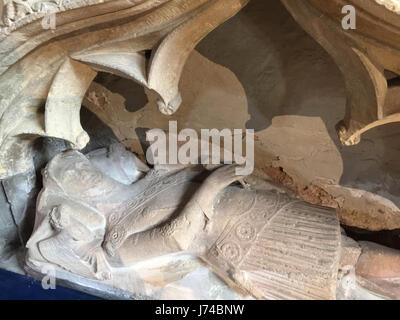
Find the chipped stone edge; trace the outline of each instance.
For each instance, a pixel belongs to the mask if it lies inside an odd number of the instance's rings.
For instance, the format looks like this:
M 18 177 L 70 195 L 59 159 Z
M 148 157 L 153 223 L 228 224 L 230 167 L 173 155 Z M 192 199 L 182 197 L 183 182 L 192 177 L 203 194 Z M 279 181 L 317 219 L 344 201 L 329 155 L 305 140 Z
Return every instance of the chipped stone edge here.
M 400 1 L 398 0 L 375 0 L 376 4 L 384 6 L 387 9 L 399 15 L 400 15 Z

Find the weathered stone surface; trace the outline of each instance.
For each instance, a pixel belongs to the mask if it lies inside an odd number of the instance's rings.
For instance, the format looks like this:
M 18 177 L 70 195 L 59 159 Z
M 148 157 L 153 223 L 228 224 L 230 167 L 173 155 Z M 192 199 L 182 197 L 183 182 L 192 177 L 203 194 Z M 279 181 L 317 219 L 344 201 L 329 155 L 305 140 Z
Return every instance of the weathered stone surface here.
M 383 5 L 389 10 L 394 12 L 398 14 L 400 14 L 400 2 L 397 0 L 375 0 L 378 4 Z
M 251 117 L 246 126 L 256 128 L 256 167 L 296 191 L 304 200 L 337 208 L 342 223 L 371 230 L 399 229 L 400 225 L 399 173 L 397 167 L 397 160 L 400 156 L 398 145 L 400 130 L 397 123 L 376 128 L 366 133 L 359 144 L 350 148 L 342 146 L 334 129 L 335 125 L 345 115 L 346 97 L 342 76 L 330 58 L 313 40 L 300 30 L 278 1 L 256 2 L 251 3 L 233 19 L 210 35 L 197 48 L 199 52 L 214 62 L 227 67 L 235 73 L 244 88 L 247 98 L 247 104 L 243 106 Z M 239 59 L 255 62 L 250 65 L 242 65 Z M 236 37 L 238 33 L 242 34 L 240 40 Z M 248 46 L 257 50 L 245 50 Z
M 341 118 L 345 104 L 345 94 L 339 73 L 321 49 L 302 32 L 290 18 L 278 1 L 262 2 L 253 3 L 230 23 L 224 25 L 199 46 L 199 50 L 212 60 L 229 68 L 224 70 L 205 60 L 196 66 L 202 58 L 190 57 L 188 66 L 183 70 L 180 88 L 183 104 L 177 119 L 183 121 L 183 126 L 193 126 L 196 121 L 199 127 L 254 127 L 257 131 L 257 166 L 262 172 L 272 167 L 277 170 L 283 169 L 292 180 L 294 188 L 306 201 L 338 208 L 342 223 L 372 230 L 400 228 L 398 189 L 398 174 L 394 168 L 397 150 L 395 143 L 390 137 L 398 132 L 387 127 L 367 134 L 365 141 L 353 151 L 341 148 L 333 134 L 334 123 Z M 4 144 L 10 155 L 9 159 L 17 158 L 14 173 L 24 171 L 31 166 L 29 150 L 25 150 L 25 142 L 11 137 L 26 132 L 36 137 L 38 122 L 43 124 L 40 106 L 44 105 L 51 86 L 55 90 L 58 85 L 49 74 L 46 88 L 35 87 L 37 77 L 32 75 L 32 85 L 28 88 L 34 93 L 33 100 L 20 100 L 28 109 L 10 110 L 4 123 L 15 123 L 24 118 L 19 112 L 28 110 L 27 118 L 37 120 L 25 122 L 26 128 L 19 126 L 8 136 L 9 141 Z M 134 130 L 156 127 L 165 128 L 166 118 L 161 116 L 153 121 L 147 119 L 156 116 L 151 110 L 157 109 L 158 96 L 149 94 L 148 109 L 135 115 L 125 112 L 111 120 L 110 127 L 127 126 L 114 134 L 119 137 L 125 137 L 124 143 L 132 150 L 138 153 L 143 149 Z M 121 57 L 119 51 L 125 44 L 105 47 L 113 53 L 86 52 L 75 57 L 97 70 L 112 71 L 120 75 L 122 67 L 116 62 L 129 60 L 137 67 L 124 76 L 142 83 L 141 66 L 150 53 L 147 42 L 145 50 Z M 43 51 L 38 55 L 31 53 L 36 63 L 22 62 L 9 73 L 15 81 L 6 80 L 3 87 L 5 92 L 17 87 L 30 67 L 42 63 L 46 70 L 51 69 Z M 29 27 L 39 32 L 42 15 L 23 14 L 21 23 L 13 19 L 8 27 L 10 37 L 21 44 L 13 34 L 14 29 L 28 35 Z M 100 5 L 94 2 L 81 14 L 96 18 L 96 10 L 106 13 L 112 8 L 125 9 L 132 6 L 121 1 L 106 1 Z M 77 79 L 76 68 L 66 68 L 74 74 L 64 73 L 60 63 L 71 66 L 70 62 L 61 59 L 50 73 L 54 74 L 59 71 L 63 78 Z M 65 30 L 57 29 L 57 33 L 62 33 L 72 25 L 66 24 L 74 19 L 67 4 L 62 6 L 61 23 Z M 120 107 L 112 105 L 116 99 L 102 101 L 103 90 L 98 88 L 98 98 L 91 90 L 93 102 L 116 111 Z M 24 54 L 13 56 L 10 52 L 15 48 L 11 47 L 4 64 L 6 69 Z M 75 120 L 74 139 L 67 133 L 62 138 L 76 141 L 82 131 Z M 236 117 L 230 122 L 224 117 L 217 117 L 213 111 L 217 109 Z M 50 46 L 49 55 L 57 52 L 66 41 Z M 20 50 L 34 50 L 34 42 L 30 42 Z M 74 120 L 79 107 L 72 97 L 69 101 L 75 105 Z M 136 127 L 127 125 L 130 120 L 139 123 Z M 108 61 L 101 68 L 98 64 L 99 60 Z M 48 106 L 50 111 L 55 104 L 49 99 Z M 5 48 L 13 41 L 3 43 Z M 6 106 L 12 101 L 3 100 Z M 121 101 L 121 105 L 127 110 L 126 105 Z M 0 170 L 4 175 L 5 165 Z M 114 19 L 112 15 L 107 15 L 110 20 Z M 41 127 L 38 134 L 44 134 Z
M 2 186 L 0 182 L 0 260 L 5 260 L 11 255 L 13 250 L 20 245 L 20 241 L 17 227 L 14 221 L 11 210 Z
M 328 3 L 323 0 L 303 0 L 297 1 L 283 0 L 283 2 L 296 20 L 309 33 L 324 47 L 338 65 L 343 75 L 347 91 L 347 110 L 345 119 L 337 125 L 339 136 L 344 145 L 353 145 L 359 143 L 361 135 L 372 128 L 400 120 L 400 112 L 398 103 L 399 91 L 395 81 L 388 80 L 386 71 L 390 71 L 396 74 L 400 74 L 400 52 L 398 46 L 400 35 L 400 21 L 397 12 L 400 4 L 397 0 L 375 1 L 351 0 L 347 4 L 355 8 L 355 26 L 350 30 L 344 28 L 342 23 L 344 15 L 342 11 L 344 4 L 339 0 L 333 0 Z
M 30 236 L 33 228 L 35 211 L 37 190 L 36 187 L 36 175 L 34 171 L 31 171 L 24 174 L 20 174 L 10 178 L 1 181 L 7 201 L 10 205 L 10 209 L 14 222 L 18 228 L 18 236 L 22 246 L 26 243 Z
M 362 249 L 362 253 L 356 265 L 356 275 L 361 279 L 360 282 L 363 287 L 382 295 L 394 299 L 400 299 L 400 251 L 369 242 L 360 242 Z
M 0 180 L 0 256 L 1 260 L 6 260 L 24 246 L 31 234 L 33 228 L 35 212 L 36 196 L 37 192 L 36 187 L 36 177 L 35 172 L 32 171 L 3 180 Z
M 356 271 L 358 276 L 370 279 L 375 278 L 400 278 L 400 251 L 386 247 L 370 242 L 360 242 L 362 249 L 362 254 L 357 264 Z
M 90 139 L 80 124 L 80 110 L 83 97 L 98 71 L 113 73 L 135 81 L 157 94 L 157 106 L 160 111 L 169 115 L 177 111 L 182 101 L 178 86 L 184 64 L 197 43 L 216 27 L 230 18 L 246 5 L 249 0 L 198 0 L 96 1 L 76 1 L 56 2 L 56 25 L 54 29 L 43 28 L 44 7 L 51 5 L 48 1 L 40 2 L 32 1 L 26 2 L 14 1 L 8 2 L 2 16 L 5 27 L 0 30 L 0 91 L 2 95 L 0 102 L 0 178 L 6 178 L 28 170 L 32 161 L 32 141 L 40 136 L 63 139 L 69 142 L 72 148 L 83 149 Z M 76 7 L 85 7 L 85 10 L 70 10 Z
M 104 81 L 93 84 L 84 100 L 84 104 L 110 126 L 116 136 L 131 150 L 140 155 L 144 153 L 143 132 L 148 128 L 168 129 L 168 120 L 177 120 L 179 128 L 256 128 L 256 169 L 258 175 L 271 178 L 295 191 L 307 202 L 336 208 L 343 224 L 371 230 L 391 230 L 400 228 L 400 200 L 398 196 L 400 188 L 400 176 L 397 169 L 397 160 L 400 155 L 398 146 L 399 126 L 394 124 L 377 128 L 366 133 L 359 144 L 350 148 L 342 147 L 335 133 L 335 124 L 342 118 L 345 111 L 346 96 L 341 75 L 327 54 L 296 25 L 279 1 L 260 2 L 251 3 L 234 18 L 222 26 L 201 42 L 197 49 L 190 57 L 183 71 L 180 86 L 183 102 L 180 110 L 169 118 L 153 113 L 156 107 L 156 97 L 147 91 L 148 98 L 133 112 L 127 111 L 134 100 L 126 91 L 120 90 Z M 130 81 L 120 80 L 119 88 L 129 88 Z M 249 65 L 242 61 L 253 61 Z M 256 50 L 247 50 L 249 46 Z
M 140 155 L 144 155 L 149 144 L 145 140 L 145 132 L 151 128 L 159 128 L 163 130 L 168 130 L 169 120 L 178 120 L 178 130 L 185 128 L 191 128 L 200 133 L 200 129 L 215 128 L 221 130 L 227 127 L 245 129 L 245 123 L 249 117 L 245 107 L 246 103 L 245 91 L 235 75 L 231 71 L 208 60 L 196 51 L 188 59 L 187 63 L 182 73 L 180 88 L 182 95 L 183 101 L 178 112 L 169 117 L 154 112 L 157 102 L 157 97 L 146 89 L 147 102 L 139 107 L 133 112 L 129 112 L 130 99 L 135 101 L 135 97 L 130 96 L 126 88 L 137 87 L 136 83 L 121 79 L 117 87 L 105 76 L 98 82 L 94 82 L 89 89 L 85 98 L 83 104 L 104 123 L 111 128 L 116 138 L 123 143 L 131 150 Z M 228 120 L 226 114 L 232 115 Z M 218 109 L 218 113 L 213 112 Z
M 0 32 L 3 34 L 8 34 L 13 30 L 22 26 L 34 20 L 41 18 L 50 13 L 56 13 L 62 11 L 83 7 L 109 1 L 110 0 L 77 0 L 73 1 L 57 0 L 4 0 L 1 2 L 0 21 Z
M 348 266 L 341 270 L 338 275 L 337 298 L 339 300 L 388 300 L 389 298 L 376 292 L 375 290 L 369 290 L 363 287 L 361 283 L 360 284 L 360 279 L 356 276 L 354 267 Z
M 359 258 L 361 254 L 361 249 L 359 244 L 354 240 L 348 237 L 344 234 L 342 232 L 341 239 L 341 256 L 339 265 L 339 269 L 343 270 L 346 266 L 355 267 Z
M 236 175 L 236 166 L 223 166 L 209 173 L 198 169 L 152 169 L 141 179 L 132 184 L 123 184 L 126 178 L 118 174 L 111 179 L 108 175 L 126 165 L 137 170 L 147 167 L 136 159 L 136 166 L 103 152 L 95 153 L 97 170 L 86 157 L 74 150 L 59 155 L 50 162 L 44 174 L 44 188 L 38 200 L 35 230 L 28 244 L 27 267 L 39 273 L 43 267 L 50 265 L 60 270 L 63 278 L 70 281 L 74 278 L 68 272 L 84 278 L 99 281 L 117 291 L 121 290 L 135 296 L 165 297 L 169 286 L 175 286 L 174 297 L 183 297 L 186 291 L 195 292 L 198 283 L 207 282 L 224 296 L 230 295 L 236 298 L 251 296 L 262 299 L 335 299 L 336 281 L 340 251 L 340 230 L 335 212 L 329 209 L 314 206 L 290 197 L 281 191 L 262 184 L 246 190 L 229 184 L 244 178 Z M 196 294 L 194 298 L 212 298 L 203 291 Z M 233 291 L 218 281 L 216 275 L 222 278 Z M 200 264 L 199 259 L 207 263 L 211 270 Z M 107 168 L 106 176 L 98 168 Z M 97 282 L 89 281 L 88 286 L 92 286 Z M 182 260 L 183 252 L 187 256 Z
M 364 134 L 365 139 L 354 149 L 343 149 L 333 134 L 334 123 L 343 117 L 347 97 L 346 119 L 339 128 L 341 142 L 347 145 L 359 142 L 359 136 L 368 129 L 398 120 L 398 49 L 398 0 L 350 0 L 364 15 L 359 16 L 360 29 L 347 39 L 340 29 L 340 1 L 302 0 L 295 2 L 285 1 L 295 17 L 332 55 L 345 77 L 345 91 L 339 72 L 321 49 L 295 25 L 278 1 L 254 2 L 234 20 L 224 26 L 205 41 L 189 56 L 196 43 L 208 32 L 239 10 L 247 1 L 201 1 L 183 0 L 161 1 L 23 1 L 9 1 L 1 13 L 0 46 L 0 144 L 0 177 L 14 176 L 5 182 L 4 213 L 3 239 L 24 238 L 29 234 L 25 203 L 30 201 L 26 180 L 17 174 L 32 168 L 32 154 L 38 169 L 60 150 L 86 146 L 90 132 L 80 123 L 81 101 L 114 131 L 97 136 L 85 152 L 92 150 L 97 143 L 103 147 L 119 139 L 130 149 L 140 154 L 144 152 L 143 134 L 149 127 L 167 129 L 167 120 L 179 120 L 179 127 L 206 128 L 256 128 L 256 157 L 257 175 L 274 179 L 295 191 L 304 201 L 337 209 L 342 223 L 371 230 L 400 228 L 400 175 L 397 169 L 399 129 L 391 125 Z M 229 283 L 251 292 L 256 297 L 302 297 L 303 292 L 287 293 L 281 288 L 271 287 L 246 269 L 249 279 L 242 278 L 223 264 L 227 257 L 209 257 L 196 252 L 195 256 L 178 261 L 173 257 L 135 270 L 140 276 L 132 276 L 132 284 L 123 284 L 126 273 L 113 270 L 117 284 L 105 281 L 106 286 L 141 295 L 149 287 L 154 297 L 173 297 L 167 291 L 182 279 L 183 286 L 214 285 L 219 298 L 237 295 L 213 276 L 209 283 L 202 278 L 213 274 L 195 257 L 214 262 L 216 272 Z M 357 277 L 345 268 L 356 263 L 358 251 L 356 243 L 342 237 L 341 284 L 343 297 L 373 298 L 377 292 L 387 297 L 397 297 L 397 280 L 387 275 L 377 278 Z M 100 170 L 111 169 L 105 176 L 128 186 L 143 174 L 134 170 L 141 163 L 122 149 L 114 150 L 103 150 L 90 154 L 92 164 Z M 91 83 L 98 71 L 111 73 L 135 81 L 146 88 L 146 96 L 139 107 L 118 90 L 113 91 L 102 81 Z M 48 7 L 57 10 L 57 30 L 44 31 L 40 23 Z M 76 273 L 102 277 L 104 270 L 85 256 L 83 266 Z M 53 149 L 35 150 L 30 141 L 39 136 L 58 138 Z M 297 219 L 290 217 L 279 217 L 270 223 L 283 233 L 289 230 L 285 220 Z M 280 269 L 288 285 L 294 287 L 306 279 L 292 279 L 292 270 Z M 73 281 L 74 276 L 62 270 L 69 262 L 61 261 L 60 271 L 66 280 Z M 80 237 L 91 223 L 78 221 Z M 279 265 L 259 260 L 255 253 L 252 259 L 274 269 Z M 127 248 L 121 255 L 128 261 L 136 259 Z M 80 211 L 74 207 L 61 210 L 61 216 Z M 49 223 L 56 229 L 64 223 L 63 219 Z M 284 256 L 292 262 L 293 251 L 289 248 Z M 100 283 L 81 279 L 94 288 Z M 376 258 L 366 255 L 365 266 Z M 172 293 L 178 296 L 185 290 L 180 287 Z M 257 282 L 257 288 L 247 285 L 249 280 Z M 384 48 L 376 44 L 375 39 L 383 40 Z M 84 10 L 72 11 L 73 7 L 86 6 Z M 145 271 L 156 264 L 154 273 Z M 295 212 L 305 208 L 293 206 Z M 227 253 L 236 253 L 228 246 Z M 214 236 L 222 231 L 216 227 Z M 265 230 L 264 237 L 273 236 Z M 164 114 L 153 112 L 158 109 Z
M 119 143 L 110 144 L 109 148 L 97 149 L 85 155 L 96 168 L 102 172 L 108 177 L 114 179 L 123 184 L 129 185 L 135 182 L 141 178 L 150 170 L 149 168 L 130 152 L 126 150 L 125 146 Z

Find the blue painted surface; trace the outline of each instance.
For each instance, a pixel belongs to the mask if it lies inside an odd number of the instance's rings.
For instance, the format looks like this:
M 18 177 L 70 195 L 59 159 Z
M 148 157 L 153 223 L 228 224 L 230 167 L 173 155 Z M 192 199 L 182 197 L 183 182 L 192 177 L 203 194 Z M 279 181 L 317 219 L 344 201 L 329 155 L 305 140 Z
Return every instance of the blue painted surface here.
M 89 295 L 67 288 L 56 285 L 56 289 L 52 290 L 44 290 L 40 281 L 35 280 L 32 278 L 0 269 L 0 300 L 77 300 L 100 300 L 100 298 Z

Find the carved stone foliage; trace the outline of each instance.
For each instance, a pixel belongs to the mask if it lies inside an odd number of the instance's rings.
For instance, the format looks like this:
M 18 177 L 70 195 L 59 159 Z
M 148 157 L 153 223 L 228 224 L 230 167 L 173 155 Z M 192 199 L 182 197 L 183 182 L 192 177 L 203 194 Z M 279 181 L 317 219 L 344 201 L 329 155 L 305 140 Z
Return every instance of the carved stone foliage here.
M 158 105 L 161 112 L 171 114 L 177 110 L 181 102 L 178 86 L 182 69 L 191 51 L 201 39 L 220 24 L 231 17 L 246 4 L 248 0 L 145 0 L 125 1 L 121 0 L 89 1 L 7 1 L 2 14 L 5 26 L 0 33 L 0 179 L 27 171 L 31 166 L 30 146 L 33 140 L 39 136 L 59 138 L 70 142 L 73 148 L 82 149 L 90 139 L 80 124 L 79 112 L 84 95 L 98 71 L 106 71 L 135 81 L 158 94 L 159 98 Z M 48 6 L 56 6 L 56 28 L 47 30 L 42 27 L 42 19 Z
M 400 2 L 396 0 L 377 0 L 373 1 L 357 0 L 346 1 L 340 0 L 327 1 L 323 0 L 281 0 L 285 5 L 299 24 L 321 44 L 332 57 L 342 72 L 347 90 L 347 112 L 344 120 L 338 124 L 337 129 L 342 143 L 346 145 L 353 145 L 358 143 L 362 134 L 366 131 L 377 126 L 400 121 L 400 89 L 398 76 L 400 72 L 400 19 L 399 14 Z M 342 10 L 345 5 L 352 5 L 356 10 L 356 30 L 345 30 L 342 26 L 343 15 Z
M 57 12 L 63 10 L 80 7 L 91 4 L 100 3 L 103 1 L 97 0 L 81 0 L 77 1 L 65 0 L 2 0 L 2 9 L 0 23 L 3 27 L 2 32 L 7 32 L 13 29 L 19 24 L 23 24 L 30 20 L 47 13 L 52 12 Z

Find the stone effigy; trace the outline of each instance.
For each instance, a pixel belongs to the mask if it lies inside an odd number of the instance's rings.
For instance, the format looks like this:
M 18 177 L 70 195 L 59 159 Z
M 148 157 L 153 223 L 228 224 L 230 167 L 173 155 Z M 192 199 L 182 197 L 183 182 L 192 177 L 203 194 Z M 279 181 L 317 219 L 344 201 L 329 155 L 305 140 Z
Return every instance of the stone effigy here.
M 100 171 L 83 155 L 76 151 L 70 151 L 56 156 L 49 164 L 44 173 L 44 187 L 38 199 L 35 229 L 28 245 L 27 263 L 29 268 L 40 273 L 43 266 L 50 264 L 81 277 L 105 281 L 121 287 L 113 278 L 119 272 L 125 269 L 125 278 L 136 265 L 157 258 L 184 252 L 198 257 L 233 289 L 244 297 L 249 296 L 262 299 L 335 299 L 336 281 L 340 252 L 340 229 L 336 214 L 333 210 L 311 205 L 290 197 L 280 190 L 260 181 L 247 189 L 231 183 L 244 178 L 235 174 L 235 166 L 223 166 L 210 173 L 202 168 L 162 169 L 145 169 L 144 163 L 140 166 L 143 177 L 132 184 L 124 184 L 107 176 Z
M 394 258 L 389 261 L 395 266 L 398 253 L 379 248 L 365 249 L 360 258 L 360 246 L 343 242 L 336 215 L 332 210 L 306 204 L 277 187 L 254 177 L 236 177 L 233 166 L 222 167 L 210 172 L 202 168 L 149 168 L 119 146 L 112 146 L 110 153 L 101 150 L 85 157 L 76 150 L 57 155 L 44 170 L 44 187 L 39 198 L 34 232 L 28 244 L 27 265 L 29 272 L 43 274 L 49 268 L 56 268 L 58 277 L 75 284 L 84 283 L 94 289 L 127 292 L 129 297 L 177 298 L 195 292 L 194 298 L 332 299 L 336 296 L 338 269 L 343 272 L 339 281 L 340 295 L 351 296 L 345 282 L 356 279 L 345 269 L 350 265 L 357 269 L 357 276 L 368 278 L 367 287 L 389 297 L 398 298 L 397 268 L 392 274 L 379 275 L 370 265 L 381 251 Z M 158 108 L 165 115 L 175 114 L 182 101 L 178 86 L 183 66 L 195 45 L 207 34 L 242 8 L 247 0 L 144 0 L 130 1 L 88 0 L 76 1 L 4 0 L 0 17 L 0 176 L 4 191 L 0 196 L 0 203 L 13 209 L 15 215 L 0 216 L 2 222 L 0 243 L 15 241 L 16 229 L 25 217 L 25 202 L 30 202 L 32 185 L 27 183 L 23 195 L 7 193 L 7 182 L 11 187 L 25 185 L 17 179 L 33 172 L 32 143 L 38 136 L 64 139 L 74 149 L 82 149 L 90 139 L 81 126 L 79 113 L 84 97 L 99 109 L 112 103 L 99 91 L 86 92 L 98 72 L 108 72 L 137 82 L 156 95 Z M 362 133 L 371 128 L 398 120 L 398 27 L 399 2 L 395 0 L 350 0 L 357 10 L 358 29 L 344 32 L 341 27 L 343 1 L 283 0 L 298 22 L 323 45 L 334 58 L 344 74 L 348 98 L 348 114 L 338 128 L 342 143 L 348 145 L 357 143 Z M 55 15 L 54 28 L 46 29 L 43 24 L 48 15 Z M 247 189 L 235 183 L 239 180 L 252 181 Z M 205 290 L 196 290 L 200 283 L 204 283 Z M 209 290 L 219 292 L 215 296 L 207 295 Z M 362 297 L 374 295 L 364 291 Z

